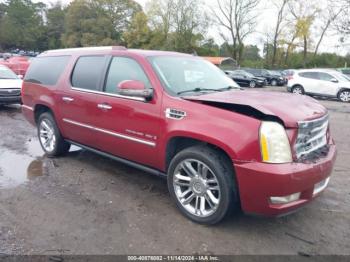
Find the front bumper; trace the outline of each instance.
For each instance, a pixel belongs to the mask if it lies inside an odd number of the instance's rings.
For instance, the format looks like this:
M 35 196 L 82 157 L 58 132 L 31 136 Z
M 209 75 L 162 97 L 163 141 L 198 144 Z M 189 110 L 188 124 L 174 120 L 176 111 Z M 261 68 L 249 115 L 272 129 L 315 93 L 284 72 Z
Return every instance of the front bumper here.
M 238 184 L 242 210 L 246 213 L 270 216 L 276 216 L 291 212 L 301 207 L 319 195 L 319 193 L 314 195 L 314 189 L 315 185 L 326 179 L 330 176 L 336 157 L 336 149 L 335 145 L 331 145 L 327 156 L 322 158 L 318 159 L 316 163 L 298 163 L 276 164 L 270 164 L 257 162 L 235 163 L 235 168 Z M 272 204 L 269 197 L 285 196 L 293 194 L 298 192 L 301 193 L 298 200 L 285 204 Z
M 20 95 L 18 96 L 0 96 L 0 105 L 9 104 L 20 104 L 21 102 L 21 97 Z

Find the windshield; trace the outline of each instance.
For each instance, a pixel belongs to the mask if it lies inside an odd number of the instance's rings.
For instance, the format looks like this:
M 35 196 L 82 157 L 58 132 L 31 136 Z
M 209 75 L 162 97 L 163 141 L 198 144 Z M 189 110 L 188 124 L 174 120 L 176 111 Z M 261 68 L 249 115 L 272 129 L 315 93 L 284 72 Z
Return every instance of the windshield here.
M 339 81 L 344 82 L 348 82 L 350 81 L 348 77 L 345 75 L 341 73 L 334 73 L 334 74 Z
M 0 79 L 18 79 L 19 77 L 12 71 L 6 67 L 2 66 L 0 68 Z
M 252 74 L 243 70 L 238 70 L 234 72 L 241 74 L 242 74 L 250 78 L 254 78 L 255 76 Z
M 184 57 L 162 56 L 149 57 L 149 59 L 152 65 L 168 92 L 173 95 L 178 95 L 182 93 L 189 93 L 192 91 L 197 93 L 221 91 L 224 89 L 234 88 L 238 88 L 240 87 L 221 70 L 210 62 L 194 57 Z

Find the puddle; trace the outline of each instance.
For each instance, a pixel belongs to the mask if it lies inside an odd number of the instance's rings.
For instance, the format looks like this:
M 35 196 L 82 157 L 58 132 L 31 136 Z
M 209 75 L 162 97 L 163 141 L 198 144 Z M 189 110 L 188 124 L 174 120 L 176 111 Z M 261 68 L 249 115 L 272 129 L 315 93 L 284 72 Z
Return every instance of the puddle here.
M 0 188 L 13 188 L 25 183 L 29 180 L 32 180 L 43 175 L 44 175 L 45 166 L 44 161 L 44 153 L 37 139 L 32 139 L 26 143 L 25 148 L 28 150 L 25 150 L 21 153 L 4 148 L 0 148 Z M 82 150 L 78 147 L 72 145 L 70 152 Z

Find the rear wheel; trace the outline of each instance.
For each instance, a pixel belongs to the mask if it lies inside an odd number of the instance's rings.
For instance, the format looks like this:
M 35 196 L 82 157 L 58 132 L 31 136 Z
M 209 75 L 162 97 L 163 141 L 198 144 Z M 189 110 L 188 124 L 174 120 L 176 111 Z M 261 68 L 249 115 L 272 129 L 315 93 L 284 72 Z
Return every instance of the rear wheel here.
M 235 184 L 232 164 L 226 159 L 225 155 L 209 147 L 203 146 L 196 146 L 184 150 L 177 154 L 171 162 L 169 167 L 168 176 L 168 188 L 171 195 L 177 206 L 184 215 L 195 222 L 203 224 L 213 224 L 217 223 L 223 219 L 230 209 L 237 205 L 237 192 Z
M 277 80 L 273 79 L 271 81 L 271 85 L 273 86 L 277 86 Z
M 339 92 L 338 97 L 339 100 L 343 102 L 350 102 L 350 90 L 341 90 L 343 91 Z
M 44 151 L 48 157 L 54 157 L 66 154 L 70 148 L 70 144 L 63 139 L 60 133 L 54 118 L 51 113 L 46 112 L 46 113 L 41 114 L 38 120 L 37 126 L 38 130 L 38 135 L 41 146 Z
M 304 90 L 302 86 L 298 85 L 296 87 L 295 85 L 292 89 L 292 93 L 295 94 L 301 95 L 304 94 Z

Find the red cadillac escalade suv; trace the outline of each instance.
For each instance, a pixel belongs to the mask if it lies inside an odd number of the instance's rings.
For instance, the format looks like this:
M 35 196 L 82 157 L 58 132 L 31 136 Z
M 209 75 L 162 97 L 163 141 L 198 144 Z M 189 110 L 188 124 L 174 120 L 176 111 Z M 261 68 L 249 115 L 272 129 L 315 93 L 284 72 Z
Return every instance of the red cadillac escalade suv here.
M 187 217 L 198 223 L 216 224 L 232 209 L 239 207 L 246 213 L 275 216 L 291 212 L 309 202 L 327 187 L 336 155 L 336 148 L 329 131 L 329 117 L 326 109 L 311 97 L 271 92 L 243 91 L 219 69 L 207 61 L 195 56 L 170 52 L 131 50 L 121 47 L 97 47 L 46 51 L 33 60 L 24 80 L 22 95 L 24 116 L 38 128 L 38 136 L 42 147 L 48 157 L 59 156 L 68 153 L 71 143 L 154 174 L 166 177 L 170 194 L 180 211 Z

